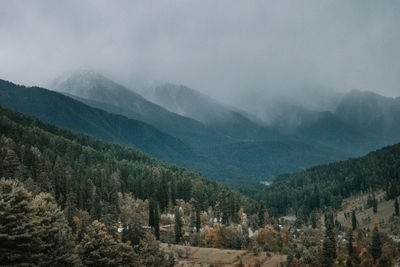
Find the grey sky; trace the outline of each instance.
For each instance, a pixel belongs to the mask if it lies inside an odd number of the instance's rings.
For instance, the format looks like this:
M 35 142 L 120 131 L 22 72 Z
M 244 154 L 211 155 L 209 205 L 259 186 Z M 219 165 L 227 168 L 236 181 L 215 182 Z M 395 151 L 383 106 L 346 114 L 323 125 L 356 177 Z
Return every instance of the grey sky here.
M 303 88 L 312 87 L 340 91 L 346 91 L 353 88 L 375 91 L 388 96 L 400 96 L 400 1 L 357 0 L 269 1 L 210 1 L 206 0 L 196 1 L 81 1 L 10 1 L 0 0 L 0 78 L 27 84 L 42 84 L 67 70 L 79 68 L 93 68 L 122 81 L 128 81 L 133 75 L 153 79 L 183 84 L 228 102 L 236 100 L 246 94 L 267 97 L 285 92 L 302 92 Z

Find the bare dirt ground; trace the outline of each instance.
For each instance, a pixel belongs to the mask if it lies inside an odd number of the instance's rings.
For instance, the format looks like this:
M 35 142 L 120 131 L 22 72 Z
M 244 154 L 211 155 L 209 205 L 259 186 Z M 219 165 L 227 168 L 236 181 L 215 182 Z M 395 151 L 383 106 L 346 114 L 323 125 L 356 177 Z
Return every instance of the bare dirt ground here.
M 204 248 L 187 246 L 177 245 L 169 245 L 165 243 L 161 243 L 161 248 L 169 252 L 171 251 L 180 256 L 176 265 L 184 267 L 189 266 L 197 267 L 210 266 L 258 266 L 273 267 L 280 266 L 280 263 L 286 261 L 286 255 L 275 254 L 271 254 L 271 256 L 267 256 L 265 252 L 259 253 L 259 256 L 245 250 L 235 250 L 211 248 Z

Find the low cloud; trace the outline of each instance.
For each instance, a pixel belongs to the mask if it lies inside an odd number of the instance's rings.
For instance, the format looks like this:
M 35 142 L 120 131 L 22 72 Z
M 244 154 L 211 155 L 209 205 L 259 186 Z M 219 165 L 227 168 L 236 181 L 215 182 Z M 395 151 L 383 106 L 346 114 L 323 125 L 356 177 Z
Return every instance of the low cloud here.
M 354 88 L 373 91 L 390 96 L 400 96 L 400 30 L 400 1 L 347 0 L 331 1 L 312 0 L 308 1 L 180 1 L 77 1 L 10 1 L 0 1 L 0 78 L 22 83 L 43 85 L 65 71 L 78 68 L 95 69 L 127 84 L 135 77 L 139 77 L 187 85 L 228 103 L 240 103 L 242 99 L 262 98 L 269 99 L 281 95 L 301 94 L 304 88 L 320 88 L 333 91 L 346 91 Z

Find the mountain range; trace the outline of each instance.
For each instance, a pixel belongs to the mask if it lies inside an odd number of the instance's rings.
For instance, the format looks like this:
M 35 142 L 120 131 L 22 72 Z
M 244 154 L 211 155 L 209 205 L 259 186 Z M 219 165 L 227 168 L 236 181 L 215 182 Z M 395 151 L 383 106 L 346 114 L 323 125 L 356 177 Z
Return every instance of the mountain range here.
M 35 116 L 42 120 L 70 130 L 86 133 L 108 141 L 135 147 L 160 159 L 197 170 L 215 179 L 240 182 L 269 180 L 279 174 L 301 170 L 316 165 L 362 155 L 372 150 L 400 141 L 400 98 L 388 98 L 369 92 L 353 90 L 334 101 L 335 107 L 323 111 L 297 105 L 287 105 L 275 120 L 268 123 L 247 111 L 226 105 L 186 86 L 170 84 L 159 84 L 151 89 L 134 91 L 94 71 L 75 71 L 56 79 L 49 87 L 52 91 L 41 88 L 20 86 L 4 81 L 0 81 L 0 105 L 24 113 Z

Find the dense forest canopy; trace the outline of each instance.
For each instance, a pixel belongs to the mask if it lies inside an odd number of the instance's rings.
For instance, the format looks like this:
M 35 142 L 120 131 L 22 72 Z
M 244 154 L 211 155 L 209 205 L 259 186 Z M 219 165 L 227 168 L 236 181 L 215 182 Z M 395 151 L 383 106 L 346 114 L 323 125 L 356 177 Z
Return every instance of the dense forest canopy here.
M 370 153 L 363 157 L 311 168 L 305 171 L 297 173 L 283 175 L 277 178 L 272 184 L 266 188 L 261 197 L 267 202 L 273 214 L 282 215 L 289 213 L 296 213 L 300 215 L 308 216 L 314 210 L 321 209 L 323 210 L 328 207 L 339 208 L 343 199 L 348 197 L 354 194 L 382 189 L 386 191 L 386 199 L 393 199 L 400 194 L 400 144 L 396 144 Z

